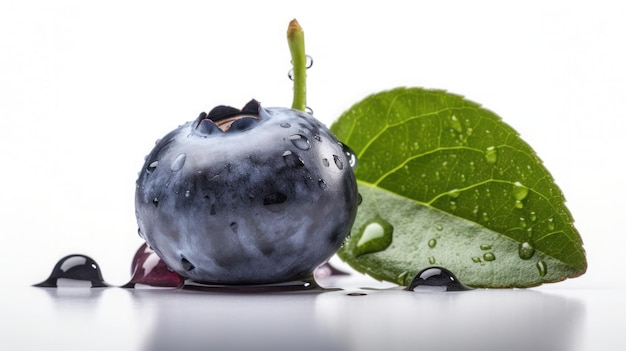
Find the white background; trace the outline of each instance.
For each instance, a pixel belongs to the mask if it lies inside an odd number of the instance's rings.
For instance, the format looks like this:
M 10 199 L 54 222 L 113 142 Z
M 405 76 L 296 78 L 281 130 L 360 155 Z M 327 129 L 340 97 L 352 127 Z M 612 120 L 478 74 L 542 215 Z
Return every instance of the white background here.
M 557 284 L 561 287 L 590 288 L 624 287 L 625 172 L 626 90 L 626 3 L 621 1 L 293 1 L 103 1 L 3 1 L 0 5 L 0 218 L 2 238 L 0 269 L 2 285 L 27 285 L 44 280 L 59 257 L 72 253 L 88 254 L 99 263 L 108 282 L 121 285 L 129 279 L 130 260 L 142 241 L 136 233 L 133 203 L 136 175 L 155 140 L 177 126 L 218 104 L 241 106 L 253 97 L 267 106 L 286 106 L 291 104 L 291 82 L 286 78 L 290 60 L 285 35 L 288 22 L 296 17 L 305 30 L 307 51 L 315 60 L 308 74 L 308 101 L 318 118 L 329 126 L 343 111 L 368 94 L 400 86 L 418 86 L 448 90 L 476 101 L 500 115 L 536 150 L 564 192 L 588 252 L 589 268 L 585 276 Z

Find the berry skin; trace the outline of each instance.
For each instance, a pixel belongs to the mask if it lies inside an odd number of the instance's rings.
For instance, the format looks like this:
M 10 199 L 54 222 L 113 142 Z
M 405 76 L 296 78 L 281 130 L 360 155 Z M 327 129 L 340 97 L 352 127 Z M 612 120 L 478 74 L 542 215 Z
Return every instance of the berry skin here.
M 186 123 L 159 140 L 148 156 L 137 181 L 135 201 L 139 233 L 168 266 L 179 274 L 199 282 L 222 284 L 257 284 L 281 282 L 305 278 L 337 251 L 349 233 L 356 215 L 358 191 L 349 152 L 321 123 L 306 113 L 286 108 L 263 108 L 253 99 L 241 110 L 225 106 L 217 106 L 209 114 L 203 113 L 194 121 Z

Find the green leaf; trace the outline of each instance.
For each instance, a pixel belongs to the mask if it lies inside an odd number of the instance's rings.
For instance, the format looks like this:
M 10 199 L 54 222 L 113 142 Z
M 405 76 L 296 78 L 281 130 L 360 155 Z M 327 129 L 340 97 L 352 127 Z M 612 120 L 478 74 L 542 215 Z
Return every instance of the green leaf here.
M 355 269 L 378 279 L 405 285 L 422 269 L 435 265 L 449 268 L 465 284 L 476 287 L 528 287 L 578 276 L 586 271 L 587 264 L 581 238 L 576 229 L 562 193 L 534 151 L 519 137 L 518 133 L 492 112 L 460 96 L 441 91 L 416 88 L 398 88 L 370 96 L 350 108 L 330 127 L 336 136 L 352 149 L 358 157 L 358 166 L 355 171 L 363 199 L 350 238 L 338 254 Z M 367 234 L 372 224 L 378 232 L 383 228 L 384 236 Z M 369 245 L 365 234 L 378 239 Z

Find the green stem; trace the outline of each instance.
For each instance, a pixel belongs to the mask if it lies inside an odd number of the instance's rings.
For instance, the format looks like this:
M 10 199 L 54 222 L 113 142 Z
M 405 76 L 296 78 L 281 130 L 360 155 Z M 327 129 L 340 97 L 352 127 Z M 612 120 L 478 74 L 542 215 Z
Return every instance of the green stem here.
M 289 24 L 287 36 L 293 68 L 293 75 L 292 75 L 294 84 L 293 89 L 293 96 L 292 109 L 303 111 L 306 111 L 306 58 L 304 40 L 304 33 L 298 22 L 294 19 Z

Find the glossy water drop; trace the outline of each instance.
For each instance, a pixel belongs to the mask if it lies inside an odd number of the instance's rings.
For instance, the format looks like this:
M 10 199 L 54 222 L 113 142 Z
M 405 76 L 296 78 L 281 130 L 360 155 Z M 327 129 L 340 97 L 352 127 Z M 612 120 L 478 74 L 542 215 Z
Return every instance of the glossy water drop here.
M 529 215 L 530 222 L 531 221 L 533 222 L 536 221 L 537 217 L 535 212 L 533 211 L 531 211 Z
M 553 230 L 555 229 L 555 225 L 554 220 L 553 218 L 549 218 L 548 221 L 548 230 L 552 231 Z
M 290 69 L 288 72 L 288 78 L 293 81 L 294 79 L 294 74 L 293 69 Z
M 433 238 L 428 241 L 428 244 L 429 248 L 434 248 L 437 244 L 437 240 Z
M 396 278 L 396 283 L 400 285 L 405 285 L 405 282 L 408 275 L 408 271 L 402 271 Z
M 102 274 L 96 262 L 91 258 L 85 255 L 77 254 L 73 254 L 64 257 L 56 263 L 49 277 L 44 281 L 33 286 L 42 287 L 59 287 L 59 279 L 64 280 L 68 280 L 73 283 L 87 282 L 90 283 L 92 288 L 109 286 L 103 279 Z
M 305 66 L 307 70 L 313 66 L 313 59 L 310 55 L 306 55 L 306 61 Z
M 391 244 L 393 237 L 393 226 L 388 222 L 380 217 L 377 216 L 361 227 L 358 238 L 359 238 L 354 250 L 357 257 L 368 253 L 378 252 L 386 249 Z
M 307 150 L 311 148 L 311 146 L 309 140 L 304 135 L 298 134 L 294 134 L 289 137 L 289 138 L 293 144 L 293 145 L 302 150 Z
M 323 158 L 322 160 L 322 164 L 326 167 L 329 167 L 330 165 L 330 164 L 327 158 Z
M 449 190 L 448 195 L 452 198 L 457 198 L 459 197 L 461 192 L 457 189 L 454 189 L 450 191 Z
M 533 257 L 535 251 L 534 247 L 527 242 L 524 242 L 519 245 L 519 248 L 518 253 L 520 258 L 524 260 L 527 260 Z
M 515 199 L 516 200 L 520 201 L 524 200 L 527 196 L 529 192 L 528 188 L 523 185 L 519 182 L 515 182 L 513 187 L 512 194 Z
M 522 201 L 520 200 L 515 200 L 514 207 L 518 209 L 523 209 L 524 205 Z
M 305 108 L 305 112 L 310 115 L 312 116 L 314 113 L 313 109 L 311 107 L 307 106 Z
M 483 259 L 486 261 L 494 261 L 496 258 L 494 254 L 492 253 L 486 253 L 483 255 Z
M 350 148 L 346 145 L 342 143 L 340 143 L 342 147 L 342 150 L 346 156 L 347 159 L 349 164 L 352 169 L 356 169 L 356 168 L 358 164 L 358 160 L 355 152 Z
M 181 287 L 185 279 L 169 269 L 159 256 L 144 243 L 137 251 L 131 263 L 131 278 L 129 282 L 121 287 L 124 288 L 134 288 L 138 285 L 144 285 L 148 287 L 169 287 L 174 288 Z
M 457 205 L 455 201 L 450 201 L 450 209 L 454 211 L 455 210 L 457 209 Z
M 481 263 L 482 261 L 483 260 L 479 257 L 473 257 L 471 258 L 474 263 Z
M 333 155 L 334 162 L 336 166 L 339 170 L 342 170 L 343 168 L 343 163 L 338 155 Z
M 186 190 L 184 194 L 184 195 L 186 198 L 190 197 L 190 190 Z
M 174 171 L 179 171 L 183 166 L 186 160 L 186 154 L 184 153 L 180 153 L 172 163 L 170 167 L 171 170 Z
M 543 277 L 547 274 L 547 267 L 546 263 L 542 260 L 540 260 L 536 263 L 536 267 L 540 276 Z
M 483 250 L 491 250 L 492 246 L 488 244 L 482 244 L 481 246 L 480 244 L 480 249 Z
M 437 290 L 446 291 L 457 291 L 472 290 L 460 282 L 452 272 L 442 267 L 430 267 L 424 269 L 418 273 L 406 289 L 409 291 L 418 291 L 422 289 L 427 290 L 432 290 L 433 287 L 438 288 Z
M 263 205 L 269 210 L 273 212 L 280 212 L 288 206 L 287 197 L 286 195 L 280 192 L 274 192 L 265 196 L 263 200 Z
M 437 231 L 442 231 L 443 230 L 443 226 L 441 225 L 437 225 L 436 228 Z
M 153 198 L 152 202 L 155 207 L 158 207 L 159 203 L 159 202 L 158 198 L 154 197 L 156 198 Z
M 284 122 L 280 124 L 281 127 L 286 128 L 290 128 L 291 126 L 292 125 L 286 122 Z
M 456 132 L 461 133 L 463 129 L 461 123 L 455 115 L 452 115 L 450 119 L 450 124 L 451 126 Z
M 304 166 L 304 163 L 302 159 L 296 154 L 288 150 L 287 149 L 282 155 L 284 161 L 287 166 L 293 168 L 300 167 Z
M 181 264 L 184 270 L 189 271 L 190 271 L 196 268 L 195 267 L 189 260 L 188 261 L 185 257 L 181 257 Z
M 320 178 L 319 180 L 318 178 L 318 184 L 320 187 L 320 188 L 324 190 L 327 189 L 328 186 L 324 180 Z
M 491 146 L 487 148 L 485 152 L 485 158 L 487 162 L 487 163 L 492 164 L 496 163 L 498 155 L 497 154 L 497 149 L 493 146 Z
M 481 215 L 481 220 L 485 222 L 488 222 L 489 221 L 489 217 L 487 212 L 483 212 Z
M 147 173 L 152 173 L 157 167 L 159 162 L 158 161 L 154 161 L 148 165 L 147 170 L 146 168 Z
M 428 258 L 429 264 L 433 265 L 434 263 L 435 265 L 436 261 L 435 257 L 431 256 L 429 257 Z

